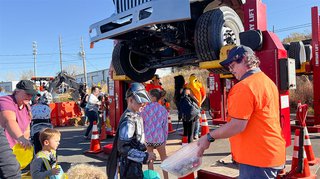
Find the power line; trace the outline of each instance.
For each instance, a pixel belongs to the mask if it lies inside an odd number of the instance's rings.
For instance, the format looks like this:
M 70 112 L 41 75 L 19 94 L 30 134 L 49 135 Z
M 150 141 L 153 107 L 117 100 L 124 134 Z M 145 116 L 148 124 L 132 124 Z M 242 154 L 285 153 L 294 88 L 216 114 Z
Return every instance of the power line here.
M 11 57 L 9 56 L 16 57 L 31 57 L 34 55 L 32 54 L 0 54 L 0 57 Z M 37 53 L 37 56 L 41 56 L 56 55 L 61 54 L 59 53 Z M 111 53 L 87 53 L 87 55 L 109 55 L 113 53 Z M 74 53 L 68 52 L 70 53 L 61 53 L 64 55 L 71 55 L 78 56 L 78 53 Z
M 282 28 L 274 30 L 275 33 L 283 32 L 287 31 L 291 31 L 297 29 L 306 28 L 311 27 L 311 23 L 305 23 L 307 24 L 302 24 L 289 27 Z

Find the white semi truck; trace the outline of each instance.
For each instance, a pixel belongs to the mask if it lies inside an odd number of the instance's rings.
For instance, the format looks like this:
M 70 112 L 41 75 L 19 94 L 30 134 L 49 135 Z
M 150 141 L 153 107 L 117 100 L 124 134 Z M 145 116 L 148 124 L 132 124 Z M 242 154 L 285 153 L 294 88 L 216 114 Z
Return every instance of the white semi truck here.
M 99 40 L 108 39 L 116 40 L 116 44 L 113 50 L 112 63 L 117 74 L 129 76 L 133 81 L 143 82 L 152 78 L 157 68 L 190 65 L 196 65 L 200 62 L 219 59 L 220 48 L 225 45 L 230 44 L 240 44 L 239 35 L 244 29 L 242 20 L 244 13 L 242 7 L 246 0 L 113 0 L 115 9 L 115 13 L 108 18 L 95 23 L 90 26 L 90 40 L 92 45 Z

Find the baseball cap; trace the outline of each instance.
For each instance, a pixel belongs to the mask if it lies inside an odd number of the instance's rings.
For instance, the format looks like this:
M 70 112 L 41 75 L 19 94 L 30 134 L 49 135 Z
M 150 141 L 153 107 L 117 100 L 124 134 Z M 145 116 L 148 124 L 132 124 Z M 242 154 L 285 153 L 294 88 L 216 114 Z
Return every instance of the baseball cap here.
M 234 47 L 229 51 L 227 59 L 221 62 L 220 61 L 220 65 L 226 68 L 228 67 L 228 65 L 234 61 L 236 61 L 240 59 L 247 53 L 248 55 L 252 55 L 254 54 L 253 50 L 249 47 L 243 45 L 239 45 Z
M 134 82 L 135 83 L 131 83 L 131 85 L 127 91 L 126 94 L 126 98 L 131 97 L 129 96 L 133 96 L 138 103 L 144 103 L 151 102 L 150 98 L 145 89 L 145 87 L 144 85 L 140 83 Z
M 34 83 L 29 80 L 23 80 L 19 81 L 16 85 L 16 88 L 19 89 L 23 90 L 28 94 L 32 95 L 36 95 L 38 93 L 34 88 Z

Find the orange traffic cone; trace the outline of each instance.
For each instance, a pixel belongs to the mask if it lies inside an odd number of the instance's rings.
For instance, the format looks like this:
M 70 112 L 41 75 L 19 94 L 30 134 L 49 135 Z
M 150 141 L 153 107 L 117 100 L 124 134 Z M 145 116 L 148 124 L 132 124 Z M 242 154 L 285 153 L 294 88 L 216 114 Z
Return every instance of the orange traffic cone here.
M 208 132 L 209 134 L 209 128 L 205 112 L 203 109 L 201 116 L 202 120 L 201 127 L 201 136 L 206 135 Z
M 87 151 L 85 152 L 90 153 L 98 153 L 102 151 L 100 144 L 99 135 L 98 128 L 97 130 L 97 125 L 96 121 L 94 121 L 92 131 L 91 141 L 90 145 L 90 149 Z
M 309 165 L 313 165 L 319 162 L 320 161 L 316 158 L 315 157 L 311 143 L 311 140 L 310 140 L 308 132 L 307 127 L 304 127 L 304 132 L 305 136 L 304 141 L 304 150 L 305 150 Z
M 177 178 L 180 179 L 194 179 L 195 177 L 194 178 L 194 173 L 193 172 L 191 173 L 190 174 L 183 177 Z
M 310 172 L 310 170 L 307 158 L 306 159 L 306 154 L 304 150 L 304 147 L 302 147 L 302 155 L 303 163 L 300 167 L 302 168 L 299 168 L 299 141 L 300 129 L 296 129 L 295 133 L 293 153 L 292 159 L 291 170 L 289 173 L 289 175 L 293 177 L 290 178 L 296 178 L 309 177 L 313 177 Z
M 182 136 L 182 147 L 188 144 L 188 137 L 186 136 Z
M 172 117 L 168 116 L 168 133 L 171 134 L 169 133 L 174 133 L 176 130 L 173 129 L 171 118 Z M 168 113 L 169 115 L 169 110 Z
M 110 143 L 103 146 L 103 152 L 106 154 L 111 154 L 111 152 L 113 147 L 113 143 Z

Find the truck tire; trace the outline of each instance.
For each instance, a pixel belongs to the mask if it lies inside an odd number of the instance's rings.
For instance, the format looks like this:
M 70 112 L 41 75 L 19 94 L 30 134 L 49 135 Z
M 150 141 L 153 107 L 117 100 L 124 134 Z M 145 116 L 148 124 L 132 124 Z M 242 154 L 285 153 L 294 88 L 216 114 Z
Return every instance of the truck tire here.
M 312 46 L 310 45 L 304 45 L 305 49 L 306 57 L 306 62 L 310 62 L 312 58 Z
M 291 42 L 290 45 L 288 52 L 289 59 L 290 58 L 296 59 L 295 60 L 295 65 L 296 69 L 300 69 L 301 68 L 301 64 L 304 62 L 306 62 L 306 54 L 304 44 L 303 45 L 302 41 L 298 41 L 300 42 Z
M 151 79 L 154 75 L 156 71 L 156 69 L 152 69 L 145 67 L 144 62 L 148 60 L 147 58 L 138 55 L 129 50 L 129 46 L 125 44 L 120 42 L 114 48 L 112 56 L 112 62 L 115 69 L 118 74 L 119 71 L 120 75 L 122 73 L 129 77 L 132 80 L 138 82 L 144 82 Z
M 200 61 L 204 61 L 215 60 L 219 58 L 220 48 L 225 45 L 230 44 L 235 44 L 240 45 L 239 34 L 240 32 L 245 31 L 241 20 L 235 11 L 229 7 L 225 6 L 224 6 L 208 11 L 201 15 L 196 24 L 195 33 L 195 47 L 198 58 Z
M 116 45 L 113 50 L 112 57 L 112 62 L 111 62 L 115 71 L 117 75 L 125 75 L 125 74 L 121 66 L 119 58 L 119 54 L 121 49 L 121 45 Z

